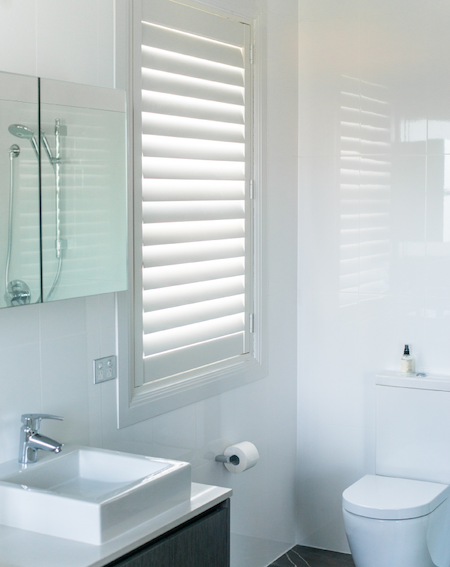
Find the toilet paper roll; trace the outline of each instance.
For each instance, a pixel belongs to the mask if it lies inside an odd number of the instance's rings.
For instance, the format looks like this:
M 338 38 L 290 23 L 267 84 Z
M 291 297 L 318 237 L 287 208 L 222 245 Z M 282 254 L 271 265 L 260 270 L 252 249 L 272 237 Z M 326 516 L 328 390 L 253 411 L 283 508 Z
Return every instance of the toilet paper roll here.
M 246 441 L 230 446 L 224 451 L 224 455 L 228 457 L 237 457 L 240 461 L 237 463 L 224 463 L 224 465 L 228 471 L 238 474 L 243 472 L 255 466 L 259 459 L 259 454 L 257 448 L 251 442 Z

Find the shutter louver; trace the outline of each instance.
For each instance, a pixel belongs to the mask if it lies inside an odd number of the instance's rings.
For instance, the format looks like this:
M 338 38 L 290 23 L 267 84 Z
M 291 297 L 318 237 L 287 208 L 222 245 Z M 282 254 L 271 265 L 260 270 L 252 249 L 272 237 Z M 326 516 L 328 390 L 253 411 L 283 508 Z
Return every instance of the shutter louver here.
M 142 271 L 143 350 L 146 381 L 155 381 L 245 353 L 246 311 L 245 287 L 246 269 L 246 182 L 244 61 L 242 48 L 158 25 L 142 22 Z

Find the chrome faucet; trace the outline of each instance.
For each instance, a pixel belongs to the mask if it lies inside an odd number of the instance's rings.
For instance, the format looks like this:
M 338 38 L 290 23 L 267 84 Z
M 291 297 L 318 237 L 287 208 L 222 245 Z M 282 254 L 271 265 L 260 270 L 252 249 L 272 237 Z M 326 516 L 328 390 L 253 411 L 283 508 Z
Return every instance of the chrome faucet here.
M 51 451 L 58 453 L 62 450 L 63 444 L 56 441 L 39 433 L 41 420 L 48 419 L 63 420 L 63 418 L 58 416 L 47 414 L 24 414 L 21 416 L 22 426 L 20 432 L 19 455 L 19 462 L 25 464 L 33 463 L 37 461 L 37 453 L 39 449 L 47 451 Z

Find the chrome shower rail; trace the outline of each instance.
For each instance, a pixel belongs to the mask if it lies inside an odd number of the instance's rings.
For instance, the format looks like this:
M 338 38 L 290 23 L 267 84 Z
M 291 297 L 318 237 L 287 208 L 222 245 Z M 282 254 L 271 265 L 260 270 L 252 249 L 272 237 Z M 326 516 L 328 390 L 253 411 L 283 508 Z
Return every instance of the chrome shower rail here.
M 11 257 L 12 247 L 12 227 L 13 209 L 14 187 L 14 159 L 20 155 L 20 148 L 17 144 L 13 144 L 9 149 L 10 172 L 9 203 L 8 228 L 8 241 L 6 262 L 5 269 L 5 293 L 7 289 L 9 281 L 9 274 Z
M 62 251 L 68 247 L 65 240 L 61 238 L 61 174 L 60 123 L 60 119 L 56 119 L 54 132 L 55 134 L 55 156 L 52 156 L 51 151 L 48 145 L 47 138 L 43 135 L 42 139 L 54 170 L 55 176 L 55 203 L 56 225 L 56 237 L 55 241 L 56 255 L 58 262 L 57 270 L 51 287 L 46 297 L 46 301 L 48 301 L 52 295 L 59 280 L 62 267 L 63 256 Z

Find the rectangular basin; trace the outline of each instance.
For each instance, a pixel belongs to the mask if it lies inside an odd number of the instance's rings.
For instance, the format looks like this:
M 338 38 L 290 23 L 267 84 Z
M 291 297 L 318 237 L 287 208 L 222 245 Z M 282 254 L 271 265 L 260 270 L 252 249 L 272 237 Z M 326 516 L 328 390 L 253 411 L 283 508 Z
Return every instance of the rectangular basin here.
M 189 500 L 191 492 L 191 465 L 187 463 L 87 447 L 74 447 L 68 449 L 64 448 L 60 454 L 46 456 L 36 463 L 28 465 L 14 472 L 0 475 L 0 523 L 9 526 L 96 545 L 100 544 L 181 503 Z

